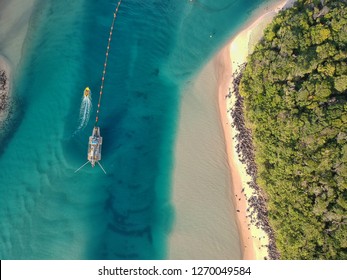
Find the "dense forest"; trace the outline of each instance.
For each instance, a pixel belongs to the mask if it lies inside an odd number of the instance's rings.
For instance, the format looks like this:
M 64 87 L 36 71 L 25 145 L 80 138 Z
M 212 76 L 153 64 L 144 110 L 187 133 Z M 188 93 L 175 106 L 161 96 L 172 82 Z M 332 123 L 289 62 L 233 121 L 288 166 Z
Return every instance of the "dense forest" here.
M 282 259 L 347 259 L 347 0 L 298 0 L 295 6 L 280 13 L 266 29 L 263 38 L 249 58 L 240 83 L 240 93 L 244 100 L 244 111 L 247 125 L 252 131 L 257 169 L 256 183 L 265 191 L 270 223 L 275 233 L 276 244 Z

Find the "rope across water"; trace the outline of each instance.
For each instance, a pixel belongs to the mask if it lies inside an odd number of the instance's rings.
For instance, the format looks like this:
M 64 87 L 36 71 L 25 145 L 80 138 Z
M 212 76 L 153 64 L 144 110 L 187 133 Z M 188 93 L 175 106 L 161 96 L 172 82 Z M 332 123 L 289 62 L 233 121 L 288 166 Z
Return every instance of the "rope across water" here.
M 97 126 L 99 118 L 99 116 L 101 100 L 103 92 L 105 78 L 108 60 L 108 56 L 109 54 L 112 37 L 115 21 L 116 19 L 120 4 L 121 4 L 122 0 L 119 0 L 114 13 L 113 20 L 111 25 L 110 30 L 106 52 L 104 65 L 102 74 L 100 90 L 99 97 L 96 114 L 95 126 Z

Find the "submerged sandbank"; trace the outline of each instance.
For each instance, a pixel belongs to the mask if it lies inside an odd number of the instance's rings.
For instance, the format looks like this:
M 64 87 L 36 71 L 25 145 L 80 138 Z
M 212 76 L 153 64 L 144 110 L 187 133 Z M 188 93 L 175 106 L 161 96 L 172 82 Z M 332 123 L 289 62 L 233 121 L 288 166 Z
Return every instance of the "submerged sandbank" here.
M 219 118 L 218 102 L 216 98 L 217 81 L 215 64 L 211 60 L 203 69 L 191 84 L 184 89 L 181 106 L 180 119 L 176 143 L 175 158 L 176 163 L 173 178 L 173 202 L 176 208 L 175 227 L 169 239 L 168 259 L 240 259 L 241 255 L 239 237 L 236 222 L 232 217 L 234 210 L 231 200 L 230 177 L 225 149 L 223 132 Z
M 233 94 L 235 82 L 232 77 L 236 77 L 239 69 L 246 61 L 248 55 L 253 49 L 255 43 L 261 38 L 264 28 L 281 9 L 291 6 L 294 1 L 282 1 L 263 7 L 262 10 L 257 12 L 257 18 L 246 25 L 246 27 L 233 38 L 220 52 L 216 58 L 216 63 L 220 64 L 219 77 L 219 101 L 221 120 L 225 136 L 225 140 L 232 180 L 234 204 L 236 208 L 237 219 L 242 242 L 243 259 L 263 259 L 276 258 L 277 255 L 273 247 L 274 241 L 267 227 L 268 224 L 266 216 L 263 221 L 259 221 L 259 216 L 264 216 L 257 213 L 260 209 L 255 209 L 250 201 L 258 200 L 262 195 L 261 191 L 249 186 L 255 181 L 251 175 L 250 168 L 244 159 L 249 155 L 241 155 L 239 137 L 236 137 L 240 132 L 235 124 L 236 120 L 231 113 L 235 110 L 236 96 Z

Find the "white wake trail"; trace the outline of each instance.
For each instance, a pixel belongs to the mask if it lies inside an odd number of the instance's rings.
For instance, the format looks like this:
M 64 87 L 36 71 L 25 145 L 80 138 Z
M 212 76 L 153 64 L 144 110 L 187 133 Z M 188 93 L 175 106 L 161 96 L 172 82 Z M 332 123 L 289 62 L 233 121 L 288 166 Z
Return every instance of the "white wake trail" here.
M 77 131 L 84 129 L 87 125 L 89 120 L 92 109 L 92 105 L 91 98 L 88 96 L 84 96 L 81 103 L 79 119 L 79 125 L 77 129 Z

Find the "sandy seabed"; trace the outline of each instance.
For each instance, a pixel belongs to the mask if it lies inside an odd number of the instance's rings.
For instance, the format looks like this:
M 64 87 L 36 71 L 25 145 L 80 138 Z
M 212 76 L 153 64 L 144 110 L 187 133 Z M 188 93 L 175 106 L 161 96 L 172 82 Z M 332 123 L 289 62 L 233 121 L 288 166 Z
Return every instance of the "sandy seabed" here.
M 230 175 L 226 153 L 222 126 L 219 117 L 218 101 L 216 97 L 217 77 L 214 61 L 210 61 L 204 68 L 195 80 L 185 88 L 182 100 L 178 136 L 176 143 L 175 159 L 176 161 L 173 179 L 173 200 L 176 210 L 176 215 L 174 228 L 169 241 L 169 259 L 241 259 L 239 236 L 236 221 L 232 216 L 235 210 L 231 201 Z

